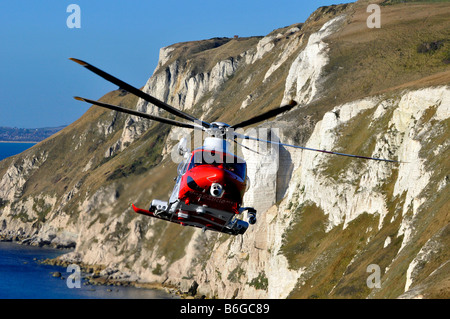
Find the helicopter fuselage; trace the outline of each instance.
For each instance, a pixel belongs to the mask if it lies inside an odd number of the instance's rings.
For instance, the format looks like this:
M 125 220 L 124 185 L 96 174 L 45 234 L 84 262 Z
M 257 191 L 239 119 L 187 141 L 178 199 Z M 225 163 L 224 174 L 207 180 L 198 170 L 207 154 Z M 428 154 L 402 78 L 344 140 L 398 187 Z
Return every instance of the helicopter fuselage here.
M 242 203 L 242 199 L 246 188 L 246 162 L 235 156 L 217 151 L 213 156 L 209 150 L 198 149 L 193 152 L 186 172 L 181 177 L 180 183 L 179 200 L 188 204 L 206 205 L 209 207 L 226 210 L 231 212 L 238 213 L 238 209 Z M 209 163 L 204 159 L 216 157 L 216 162 Z
M 256 211 L 249 207 L 241 207 L 248 182 L 246 171 L 246 162 L 241 158 L 225 151 L 217 151 L 202 147 L 186 154 L 183 161 L 179 165 L 175 186 L 168 202 L 153 200 L 148 211 L 134 207 L 136 212 L 154 217 L 162 218 L 182 225 L 198 227 L 207 230 L 213 230 L 233 234 L 243 234 L 248 227 L 248 223 L 238 218 L 244 211 L 248 212 L 250 224 L 256 221 Z

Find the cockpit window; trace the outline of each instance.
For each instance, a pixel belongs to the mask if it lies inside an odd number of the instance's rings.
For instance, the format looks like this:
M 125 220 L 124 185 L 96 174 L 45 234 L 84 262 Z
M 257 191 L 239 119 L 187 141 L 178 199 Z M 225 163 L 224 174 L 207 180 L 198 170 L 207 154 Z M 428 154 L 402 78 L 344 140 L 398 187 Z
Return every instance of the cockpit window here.
M 225 169 L 231 171 L 242 179 L 245 180 L 246 172 L 246 164 L 244 163 L 225 163 L 224 166 Z
M 245 180 L 246 176 L 246 165 L 245 161 L 237 157 L 228 154 L 209 152 L 195 152 L 191 159 L 191 162 L 189 166 L 189 170 L 195 167 L 202 165 L 209 165 L 216 166 L 223 165 L 224 169 L 225 169 L 235 174 L 241 178 L 241 179 Z

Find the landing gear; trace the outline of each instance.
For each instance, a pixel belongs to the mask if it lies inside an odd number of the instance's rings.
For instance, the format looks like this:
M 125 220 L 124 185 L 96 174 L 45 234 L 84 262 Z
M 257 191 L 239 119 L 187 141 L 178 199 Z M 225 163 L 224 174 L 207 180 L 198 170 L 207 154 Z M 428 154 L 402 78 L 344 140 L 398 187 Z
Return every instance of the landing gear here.
M 205 205 L 201 205 L 203 206 L 200 206 L 196 208 L 196 212 L 200 215 L 204 214 L 206 211 L 207 206 Z
M 249 224 L 254 225 L 256 222 L 257 221 L 256 216 L 256 210 L 252 210 L 254 211 L 251 211 L 247 214 L 249 215 L 248 220 Z
M 154 215 L 159 217 L 162 214 L 166 214 L 168 210 L 168 203 L 164 201 L 158 200 L 155 199 L 154 201 L 153 199 L 149 209 L 150 212 L 154 213 Z
M 224 228 L 223 231 L 224 232 L 233 235 L 239 235 L 239 234 L 243 235 L 246 231 L 248 227 L 248 223 L 244 221 L 236 219 L 234 219 L 234 221 L 230 223 L 230 225 Z
M 247 211 L 248 218 L 248 222 L 250 225 L 254 225 L 256 222 L 257 221 L 256 216 L 257 211 L 254 208 L 250 207 L 243 207 L 239 209 L 239 212 L 240 214 L 244 212 L 245 211 Z

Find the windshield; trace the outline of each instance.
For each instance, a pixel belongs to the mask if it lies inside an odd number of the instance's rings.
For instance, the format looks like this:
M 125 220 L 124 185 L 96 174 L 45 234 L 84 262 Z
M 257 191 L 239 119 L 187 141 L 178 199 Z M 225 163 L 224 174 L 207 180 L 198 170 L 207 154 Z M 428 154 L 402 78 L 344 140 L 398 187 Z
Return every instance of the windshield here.
M 246 164 L 244 160 L 234 156 L 228 154 L 224 155 L 223 153 L 203 152 L 195 152 L 191 159 L 191 162 L 189 166 L 189 169 L 202 165 L 209 165 L 216 166 L 223 165 L 224 169 L 225 169 L 235 174 L 241 178 L 241 179 L 245 180 L 246 176 Z

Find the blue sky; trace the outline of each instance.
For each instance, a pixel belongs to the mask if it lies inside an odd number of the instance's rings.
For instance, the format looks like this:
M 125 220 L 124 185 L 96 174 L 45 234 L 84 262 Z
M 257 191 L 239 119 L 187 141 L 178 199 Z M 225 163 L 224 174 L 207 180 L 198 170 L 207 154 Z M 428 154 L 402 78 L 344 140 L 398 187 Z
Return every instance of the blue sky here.
M 135 86 L 142 87 L 156 67 L 160 48 L 180 42 L 222 37 L 266 35 L 275 29 L 304 21 L 317 7 L 339 3 L 343 1 L 271 0 L 247 1 L 183 0 L 146 1 L 142 0 L 119 1 L 115 0 L 48 0 L 44 1 L 26 0 L 0 1 L 0 126 L 34 128 L 67 125 L 78 119 L 89 107 L 72 98 L 76 95 L 97 99 L 116 87 L 67 59 L 73 57 L 85 60 Z M 70 4 L 77 4 L 81 10 L 80 18 L 81 28 L 68 28 L 66 22 L 71 13 L 66 10 Z

